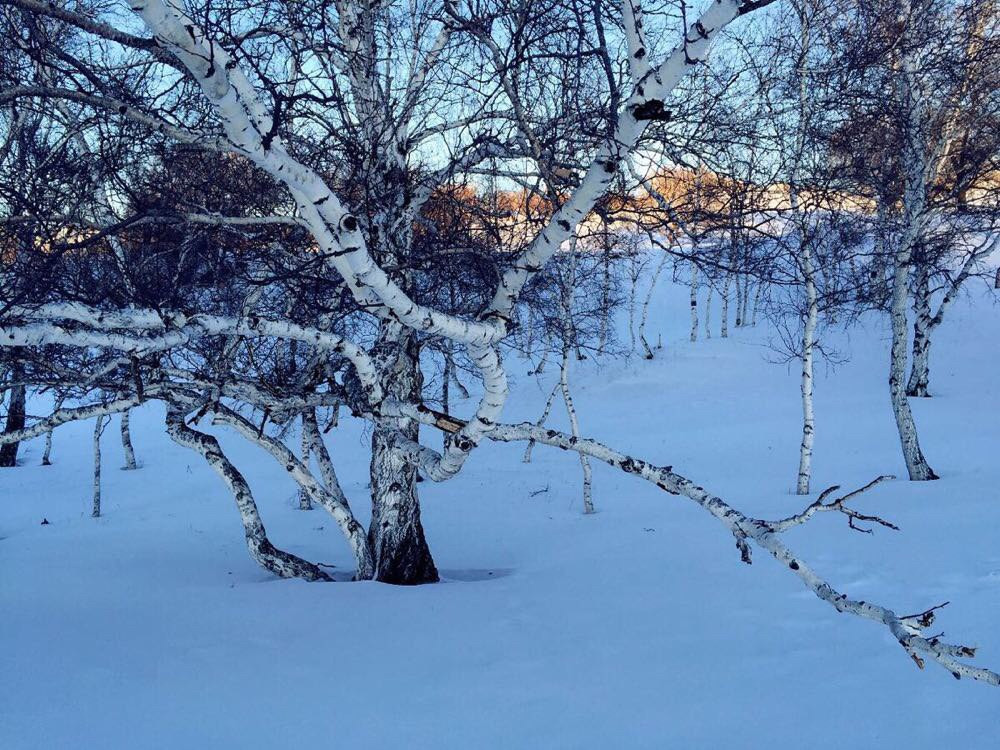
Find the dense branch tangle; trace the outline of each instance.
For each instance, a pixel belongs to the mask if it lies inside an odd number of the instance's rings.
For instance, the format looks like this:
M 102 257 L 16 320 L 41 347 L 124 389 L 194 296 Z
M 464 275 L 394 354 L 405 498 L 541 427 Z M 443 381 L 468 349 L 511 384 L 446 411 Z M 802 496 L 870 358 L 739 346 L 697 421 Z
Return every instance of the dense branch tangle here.
M 287 187 L 304 222 L 332 270 L 341 274 L 360 307 L 394 325 L 464 343 L 487 388 L 476 412 L 434 466 L 425 467 L 432 480 L 453 476 L 500 415 L 508 388 L 496 345 L 510 332 L 512 311 L 522 288 L 588 215 L 647 126 L 648 115 L 679 82 L 687 68 L 703 60 L 714 37 L 737 16 L 766 3 L 749 4 L 738 0 L 713 1 L 689 30 L 684 30 L 682 42 L 655 68 L 648 65 L 639 7 L 630 3 L 625 10 L 625 35 L 630 56 L 633 93 L 615 117 L 616 125 L 583 172 L 579 185 L 501 277 L 491 304 L 473 321 L 417 303 L 376 261 L 369 250 L 362 222 L 348 211 L 340 197 L 317 172 L 287 151 L 281 135 L 280 100 L 269 113 L 242 65 L 220 41 L 206 35 L 175 0 L 141 0 L 131 5 L 155 37 L 156 48 L 144 37 L 115 31 L 111 26 L 62 9 L 47 10 L 32 2 L 21 6 L 36 13 L 48 14 L 131 49 L 167 49 L 176 62 L 169 66 L 190 74 L 217 114 L 231 150 L 242 155 Z M 450 35 L 459 30 L 497 50 L 481 19 L 465 17 L 457 7 L 445 3 L 445 20 L 426 57 L 411 70 L 405 105 L 396 122 L 388 122 L 377 99 L 386 96 L 372 70 L 378 58 L 371 29 L 378 9 L 339 2 L 337 29 L 342 50 L 330 60 L 334 67 L 346 69 L 360 128 L 392 130 L 391 140 L 373 130 L 368 139 L 389 152 L 380 158 L 387 164 L 404 170 L 406 149 L 400 138 L 414 112 L 414 102 Z M 105 107 L 173 137 L 219 148 L 219 142 L 158 122 L 158 118 L 118 100 L 29 87 L 1 98 L 38 95 L 66 98 Z M 8 346 L 31 340 L 41 344 L 40 331 L 22 328 L 18 336 L 8 335 Z M 147 344 L 146 351 L 182 342 L 188 333 L 179 331 L 171 338 Z M 523 115 L 515 126 L 531 141 L 535 137 Z M 401 216 L 412 217 L 419 205 L 407 205 Z M 141 346 L 104 337 L 108 345 Z M 58 343 L 57 331 L 47 331 L 45 340 Z M 493 150 L 476 150 L 480 159 L 491 155 Z

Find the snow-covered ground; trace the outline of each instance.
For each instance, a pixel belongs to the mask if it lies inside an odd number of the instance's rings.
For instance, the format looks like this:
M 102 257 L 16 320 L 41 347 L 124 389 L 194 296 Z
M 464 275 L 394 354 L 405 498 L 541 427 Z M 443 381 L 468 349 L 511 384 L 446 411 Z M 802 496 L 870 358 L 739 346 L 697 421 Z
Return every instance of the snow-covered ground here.
M 752 567 L 741 563 L 731 535 L 701 509 L 607 467 L 595 464 L 595 516 L 582 516 L 577 456 L 539 445 L 529 466 L 520 462 L 524 445 L 484 445 L 452 483 L 422 485 L 425 526 L 445 583 L 411 589 L 368 583 L 312 584 L 274 579 L 248 559 L 233 501 L 206 465 L 163 434 L 161 408 L 149 406 L 133 414 L 132 430 L 142 470 L 121 473 L 116 421 L 105 433 L 104 518 L 90 519 L 90 424 L 69 425 L 56 432 L 52 467 L 40 467 L 41 440 L 25 447 L 22 468 L 0 471 L 0 748 L 514 748 L 997 748 L 1000 744 L 1000 691 L 953 677 L 932 663 L 921 673 L 882 626 L 838 614 L 760 550 Z M 981 646 L 978 663 L 1000 668 L 1000 358 L 1000 309 L 979 286 L 972 297 L 958 303 L 938 333 L 932 356 L 932 399 L 913 403 L 925 451 L 942 480 L 931 483 L 890 482 L 862 497 L 857 507 L 890 517 L 902 530 L 857 534 L 836 514 L 818 518 L 787 536 L 794 549 L 844 591 L 911 613 L 951 600 L 937 622 L 951 638 Z M 583 432 L 684 473 L 746 511 L 765 517 L 781 517 L 804 507 L 794 490 L 800 414 L 796 368 L 769 363 L 768 326 L 733 331 L 730 340 L 687 342 L 687 290 L 664 282 L 652 311 L 651 341 L 661 332 L 665 345 L 655 361 L 580 363 L 573 374 Z M 817 376 L 815 487 L 859 485 L 884 472 L 905 475 L 887 398 L 886 328 L 874 320 L 840 340 L 851 361 Z M 288 550 L 347 571 L 352 559 L 333 521 L 321 510 L 297 511 L 294 488 L 269 456 L 219 429 L 232 456 L 251 481 L 273 542 Z M 346 419 L 328 438 L 345 490 L 362 516 L 366 502 L 367 434 Z M 553 372 L 539 385 L 520 363 L 506 421 L 538 418 Z M 567 424 L 556 407 L 552 424 Z

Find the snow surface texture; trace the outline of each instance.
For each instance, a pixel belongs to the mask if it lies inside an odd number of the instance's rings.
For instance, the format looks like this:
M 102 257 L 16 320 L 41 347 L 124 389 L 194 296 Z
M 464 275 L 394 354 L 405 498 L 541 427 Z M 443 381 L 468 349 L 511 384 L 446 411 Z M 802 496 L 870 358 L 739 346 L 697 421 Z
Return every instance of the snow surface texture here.
M 312 584 L 274 579 L 249 559 L 232 499 L 206 464 L 167 439 L 161 409 L 153 404 L 133 413 L 132 434 L 142 469 L 123 473 L 116 418 L 105 432 L 104 518 L 89 518 L 92 423 L 71 424 L 55 432 L 52 467 L 40 467 L 41 438 L 22 448 L 22 467 L 0 471 L 0 748 L 495 748 L 983 748 L 1000 747 L 1000 692 L 980 684 L 956 680 L 934 664 L 921 673 L 882 626 L 836 613 L 761 551 L 751 567 L 741 563 L 731 535 L 700 508 L 596 463 L 593 516 L 583 516 L 577 455 L 537 445 L 530 466 L 521 462 L 524 444 L 482 446 L 454 482 L 421 485 L 425 527 L 445 583 L 411 589 L 368 583 Z M 839 514 L 826 514 L 787 534 L 789 543 L 842 591 L 911 613 L 950 600 L 936 623 L 955 641 L 981 646 L 977 664 L 1000 668 L 1000 460 L 999 309 L 980 286 L 946 318 L 934 344 L 931 399 L 913 401 L 923 445 L 940 482 L 890 482 L 861 497 L 855 506 L 895 521 L 902 532 L 853 533 Z M 688 344 L 687 289 L 661 282 L 646 337 L 666 343 L 654 361 L 575 363 L 574 392 L 584 433 L 655 462 L 668 463 L 747 513 L 776 519 L 806 507 L 794 491 L 801 417 L 797 367 L 771 364 L 766 324 L 718 339 L 718 294 L 712 314 L 715 339 Z M 851 360 L 833 370 L 817 367 L 814 488 L 859 486 L 881 473 L 905 475 L 886 390 L 888 329 L 874 317 L 837 342 Z M 350 576 L 351 556 L 333 520 L 321 510 L 299 511 L 295 488 L 266 454 L 217 427 L 231 456 L 251 482 L 273 543 Z M 360 518 L 367 503 L 368 433 L 346 418 L 327 438 L 343 485 Z M 551 365 L 540 384 L 518 363 L 505 421 L 536 420 L 558 369 Z M 555 407 L 552 425 L 566 429 L 565 416 Z

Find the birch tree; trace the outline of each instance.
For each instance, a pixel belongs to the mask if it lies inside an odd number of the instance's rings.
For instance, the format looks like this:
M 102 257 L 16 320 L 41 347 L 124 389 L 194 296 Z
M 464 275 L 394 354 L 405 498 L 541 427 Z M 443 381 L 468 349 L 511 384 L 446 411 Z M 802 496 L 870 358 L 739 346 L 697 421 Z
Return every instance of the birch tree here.
M 98 123 L 130 158 L 120 221 L 99 212 L 100 194 L 69 181 L 66 193 L 77 199 L 68 214 L 54 205 L 21 207 L 22 225 L 58 227 L 44 253 L 34 251 L 37 231 L 23 237 L 16 258 L 37 274 L 48 268 L 47 285 L 26 287 L 5 270 L 0 328 L 0 346 L 33 352 L 34 386 L 72 385 L 82 398 L 1 437 L 3 445 L 47 434 L 61 424 L 126 412 L 150 399 L 165 402 L 169 437 L 201 457 L 233 495 L 251 557 L 278 576 L 329 581 L 321 567 L 276 548 L 268 538 L 249 483 L 200 422 L 207 417 L 263 449 L 336 521 L 355 559 L 357 578 L 409 585 L 437 580 L 437 569 L 423 533 L 416 479 L 452 480 L 486 441 L 534 441 L 599 461 L 699 505 L 733 537 L 740 559 L 751 563 L 753 546 L 769 554 L 822 601 L 841 612 L 883 625 L 919 667 L 932 660 L 956 675 L 1000 685 L 999 675 L 967 663 L 975 650 L 929 634 L 937 607 L 909 615 L 841 594 L 785 543 L 782 534 L 824 512 L 841 513 L 851 525 L 892 523 L 849 506 L 860 490 L 837 497 L 829 490 L 797 514 L 772 521 L 750 517 L 683 476 L 580 435 L 500 421 L 509 392 L 501 348 L 523 319 L 526 295 L 620 177 L 652 124 L 667 119 L 667 103 L 688 70 L 703 63 L 713 43 L 734 20 L 769 2 L 714 0 L 695 12 L 651 18 L 638 6 L 523 5 L 519 3 L 384 5 L 317 2 L 182 6 L 177 0 L 134 0 L 130 12 L 10 0 L 7 5 L 45 25 L 93 42 L 80 57 L 51 35 L 44 50 L 28 45 L 16 52 L 47 73 L 28 82 L 4 80 L 0 104 L 32 108 L 60 131 L 68 122 L 51 103 L 66 100 L 87 115 L 77 128 Z M 444 188 L 487 169 L 526 187 L 531 218 L 490 235 L 498 251 L 488 257 L 442 238 L 433 259 L 414 252 L 418 226 L 434 225 L 426 205 Z M 365 530 L 354 517 L 315 424 L 314 410 L 342 405 L 372 426 L 371 479 L 372 524 Z M 478 377 L 481 396 L 465 416 L 436 410 L 425 401 L 421 351 L 431 339 L 461 350 Z M 299 416 L 317 466 L 301 461 L 279 436 Z M 452 303 L 442 279 L 453 280 L 455 257 L 479 279 Z M 451 435 L 438 451 L 420 440 L 421 428 Z M 111 237 L 126 251 L 116 256 Z

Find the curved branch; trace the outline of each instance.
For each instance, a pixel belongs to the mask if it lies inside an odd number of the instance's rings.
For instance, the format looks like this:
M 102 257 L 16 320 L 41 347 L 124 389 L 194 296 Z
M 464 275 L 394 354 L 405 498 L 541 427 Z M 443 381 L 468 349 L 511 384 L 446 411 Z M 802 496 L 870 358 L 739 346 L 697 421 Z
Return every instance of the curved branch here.
M 815 572 L 780 539 L 779 534 L 768 522 L 747 516 L 673 470 L 671 466 L 661 467 L 616 451 L 594 440 L 574 438 L 566 434 L 525 423 L 520 425 L 499 425 L 490 435 L 491 439 L 503 442 L 533 439 L 537 442 L 588 455 L 623 471 L 641 477 L 669 493 L 683 496 L 695 502 L 719 520 L 740 542 L 753 541 L 790 570 L 819 598 L 832 606 L 838 611 L 881 623 L 886 626 L 907 653 L 921 669 L 927 657 L 949 671 L 957 679 L 963 676 L 1000 687 L 1000 674 L 985 668 L 973 667 L 957 659 L 975 657 L 975 648 L 944 643 L 936 636 L 923 636 L 933 620 L 933 609 L 914 615 L 899 615 L 887 607 L 861 600 L 855 600 L 836 590 Z
M 658 466 L 615 450 L 595 440 L 575 437 L 555 430 L 538 427 L 530 423 L 498 424 L 487 436 L 497 442 L 532 441 L 589 456 L 654 484 L 666 493 L 688 497 L 720 521 L 735 537 L 744 562 L 750 562 L 749 541 L 753 541 L 790 570 L 819 598 L 839 611 L 884 624 L 915 663 L 922 669 L 927 657 L 945 668 L 957 679 L 963 676 L 1000 687 L 1000 674 L 988 669 L 973 667 L 957 659 L 975 657 L 976 648 L 942 642 L 938 636 L 923 636 L 924 632 L 934 619 L 933 609 L 914 615 L 899 615 L 887 607 L 851 598 L 835 589 L 815 572 L 780 539 L 780 532 L 769 522 L 747 516 L 667 466 Z M 394 408 L 424 424 L 449 432 L 456 432 L 464 426 L 461 421 L 422 405 L 413 406 L 396 404 Z M 881 482 L 881 477 L 860 490 L 845 496 L 844 501 Z
M 296 577 L 311 581 L 332 581 L 331 577 L 317 565 L 275 547 L 268 538 L 249 485 L 242 475 L 223 453 L 216 438 L 188 427 L 184 421 L 183 411 L 172 404 L 168 409 L 166 420 L 167 432 L 175 442 L 201 455 L 232 492 L 243 522 L 247 546 L 251 555 L 261 566 L 279 576 L 287 578 Z

